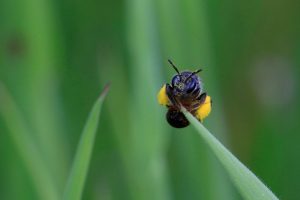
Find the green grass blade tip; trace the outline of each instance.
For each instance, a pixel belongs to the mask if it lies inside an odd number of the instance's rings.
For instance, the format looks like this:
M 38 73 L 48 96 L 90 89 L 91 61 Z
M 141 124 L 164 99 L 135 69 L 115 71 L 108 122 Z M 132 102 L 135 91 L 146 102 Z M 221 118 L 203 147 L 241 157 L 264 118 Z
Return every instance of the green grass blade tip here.
M 63 200 L 77 200 L 81 199 L 82 194 L 87 173 L 92 152 L 94 142 L 98 125 L 99 117 L 103 102 L 106 95 L 109 89 L 109 83 L 104 88 L 101 94 L 95 103 L 90 113 L 82 133 L 81 137 L 73 163 L 69 178 L 65 189 L 64 196 Z

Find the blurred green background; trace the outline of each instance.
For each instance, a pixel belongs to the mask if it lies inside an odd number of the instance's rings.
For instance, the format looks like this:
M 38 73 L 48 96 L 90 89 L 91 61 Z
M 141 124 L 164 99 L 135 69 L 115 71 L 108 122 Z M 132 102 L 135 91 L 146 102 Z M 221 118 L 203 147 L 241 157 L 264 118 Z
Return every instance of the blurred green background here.
M 159 106 L 156 101 L 156 93 L 165 82 L 169 82 L 175 72 L 166 61 L 170 57 L 180 70 L 202 68 L 201 76 L 205 85 L 205 90 L 213 97 L 213 111 L 204 124 L 213 133 L 281 199 L 299 200 L 300 176 L 300 95 L 299 90 L 300 66 L 300 2 L 295 0 L 277 1 L 265 0 L 261 1 L 175 0 L 90 0 L 84 1 L 52 0 L 0 0 L 0 199 L 55 199 L 62 195 L 82 129 L 89 112 L 105 83 L 111 82 L 111 89 L 104 104 L 89 171 L 82 199 L 132 199 L 136 200 L 199 199 L 241 199 L 222 167 L 192 127 L 177 129 L 170 127 L 165 120 L 166 108 Z

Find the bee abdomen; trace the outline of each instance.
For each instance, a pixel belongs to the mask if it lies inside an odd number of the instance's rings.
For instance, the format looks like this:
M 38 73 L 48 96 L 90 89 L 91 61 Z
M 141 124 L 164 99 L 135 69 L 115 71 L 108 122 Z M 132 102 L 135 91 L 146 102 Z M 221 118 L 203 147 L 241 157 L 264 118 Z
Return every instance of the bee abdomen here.
M 166 115 L 166 118 L 169 124 L 172 126 L 176 128 L 183 128 L 188 126 L 189 125 L 189 121 L 186 118 L 183 113 L 177 110 L 171 109 L 169 109 Z

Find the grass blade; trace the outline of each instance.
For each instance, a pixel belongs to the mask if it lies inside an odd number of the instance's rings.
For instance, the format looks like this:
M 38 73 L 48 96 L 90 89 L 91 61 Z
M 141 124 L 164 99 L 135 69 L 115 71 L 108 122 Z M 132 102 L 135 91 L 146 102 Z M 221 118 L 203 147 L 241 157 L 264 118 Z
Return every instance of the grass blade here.
M 162 111 L 157 104 L 155 99 L 157 90 L 162 82 L 161 71 L 162 68 L 160 63 L 161 55 L 161 48 L 159 40 L 158 27 L 156 16 L 156 9 L 154 1 L 150 0 L 143 1 L 137 0 L 126 0 L 127 30 L 127 39 L 129 52 L 130 68 L 131 75 L 128 107 L 129 131 L 126 140 L 120 141 L 120 146 L 127 148 L 126 153 L 122 152 L 122 156 L 125 164 L 128 183 L 131 199 L 136 200 L 144 199 L 167 200 L 171 198 L 167 166 L 166 151 L 166 146 L 170 137 L 165 132 L 165 128 L 160 117 L 162 116 Z
M 106 85 L 103 91 L 98 99 L 95 103 L 90 113 L 81 136 L 80 142 L 77 148 L 77 151 L 73 163 L 72 169 L 65 189 L 64 198 L 66 200 L 74 200 L 81 199 L 81 197 L 88 169 L 90 159 L 97 129 L 99 118 L 100 113 L 104 99 L 109 89 L 109 85 Z
M 57 186 L 56 186 L 53 178 L 50 174 L 49 169 L 45 163 L 45 160 L 32 136 L 32 132 L 26 121 L 26 118 L 20 110 L 11 96 L 7 90 L 5 86 L 0 83 L 0 114 L 3 118 L 6 124 L 13 142 L 16 147 L 26 166 L 33 181 L 34 186 L 40 199 L 50 200 L 54 200 L 59 199 L 59 194 Z
M 242 196 L 246 199 L 251 200 L 258 200 L 256 199 L 265 200 L 274 200 L 279 199 L 272 193 L 273 192 L 269 189 L 244 165 L 225 147 L 193 116 L 183 108 L 182 110 L 184 114 L 190 122 L 196 129 L 215 154 L 228 173 L 234 184 L 240 192 Z

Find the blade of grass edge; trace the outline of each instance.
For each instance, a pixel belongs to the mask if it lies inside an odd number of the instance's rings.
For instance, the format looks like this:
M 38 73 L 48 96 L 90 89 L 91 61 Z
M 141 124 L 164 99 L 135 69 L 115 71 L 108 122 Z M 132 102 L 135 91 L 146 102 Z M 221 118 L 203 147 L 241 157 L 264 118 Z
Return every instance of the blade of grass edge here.
M 182 111 L 191 124 L 195 127 L 198 132 L 202 137 L 215 154 L 228 173 L 234 184 L 245 199 L 252 200 L 260 199 L 263 200 L 267 199 L 274 200 L 278 199 L 266 185 L 265 185 L 243 164 L 225 147 L 193 116 L 182 107 Z
M 65 200 L 72 200 L 81 199 L 82 194 L 87 173 L 92 152 L 95 137 L 98 125 L 99 117 L 101 110 L 103 102 L 109 89 L 108 83 L 104 88 L 100 96 L 95 103 L 90 113 L 88 118 L 81 136 L 80 140 L 73 163 L 71 171 L 68 180 L 65 190 L 63 198 Z

